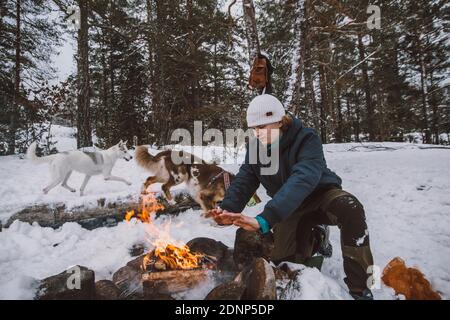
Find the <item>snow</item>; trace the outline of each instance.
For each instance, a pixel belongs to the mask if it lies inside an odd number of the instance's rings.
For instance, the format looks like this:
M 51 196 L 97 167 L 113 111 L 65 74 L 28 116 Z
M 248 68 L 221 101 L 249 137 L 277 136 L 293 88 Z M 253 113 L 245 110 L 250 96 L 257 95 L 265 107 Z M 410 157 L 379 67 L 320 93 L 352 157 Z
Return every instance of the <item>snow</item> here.
M 449 144 L 450 142 L 450 133 L 441 133 L 439 136 L 439 140 L 447 144 Z
M 366 238 L 369 234 L 367 229 L 366 228 L 364 235 L 360 238 L 356 240 L 356 245 L 359 246 L 363 245 L 364 242 Z
M 376 265 L 382 270 L 391 259 L 398 256 L 405 260 L 408 266 L 418 267 L 446 300 L 450 297 L 450 197 L 450 151 L 445 149 L 422 148 L 431 146 L 406 143 L 348 143 L 324 145 L 326 159 L 329 167 L 342 177 L 344 189 L 354 194 L 365 207 L 371 245 Z M 81 228 L 77 223 L 67 223 L 55 230 L 16 221 L 8 228 L 0 232 L 0 299 L 32 299 L 37 280 L 59 273 L 76 264 L 85 266 L 95 271 L 96 280 L 111 279 L 113 273 L 132 259 L 128 251 L 134 243 L 144 243 L 150 248 L 146 224 L 131 220 L 110 228 L 99 228 L 91 231 Z M 0 217 L 3 223 L 14 213 L 29 204 L 65 202 L 69 206 L 90 206 L 96 204 L 99 197 L 114 200 L 135 197 L 148 174 L 133 162 L 118 161 L 113 173 L 128 179 L 133 183 L 131 187 L 119 182 L 106 182 L 100 177 L 93 177 L 86 189 L 86 196 L 82 197 L 59 187 L 44 196 L 41 191 L 50 178 L 45 164 L 36 166 L 16 156 L 0 157 L 0 174 L 2 181 L 0 188 Z M 331 227 L 330 238 L 334 248 L 333 257 L 325 260 L 321 273 L 317 270 L 298 265 L 300 274 L 295 281 L 278 284 L 285 288 L 282 292 L 283 299 L 350 299 L 344 280 L 338 227 Z M 201 216 L 199 210 L 189 210 L 172 219 L 172 235 L 174 239 L 186 242 L 196 237 L 207 237 L 217 239 L 232 248 L 236 227 L 219 227 Z M 57 128 L 58 149 L 62 151 L 74 148 L 75 144 L 70 129 Z M 216 284 L 212 280 L 179 298 L 203 298 Z M 269 199 L 262 187 L 257 191 L 264 203 L 245 209 L 244 213 L 254 216 L 260 212 Z M 381 284 L 380 288 L 372 290 L 376 299 L 396 299 L 393 290 Z M 77 188 L 81 185 L 82 175 L 74 173 L 68 184 Z M 160 217 L 154 222 L 158 227 L 168 222 L 169 217 Z M 237 163 L 223 166 L 233 172 L 239 170 Z M 211 156 L 218 149 L 206 148 Z M 156 185 L 153 190 L 159 191 L 160 187 Z M 181 190 L 184 186 L 178 186 L 175 190 Z
M 351 297 L 346 289 L 341 286 L 332 278 L 320 272 L 318 269 L 301 266 L 297 275 L 296 276 L 295 281 L 291 281 L 287 283 L 279 299 L 288 300 L 324 300 L 322 299 L 331 300 L 338 300 L 351 299 Z

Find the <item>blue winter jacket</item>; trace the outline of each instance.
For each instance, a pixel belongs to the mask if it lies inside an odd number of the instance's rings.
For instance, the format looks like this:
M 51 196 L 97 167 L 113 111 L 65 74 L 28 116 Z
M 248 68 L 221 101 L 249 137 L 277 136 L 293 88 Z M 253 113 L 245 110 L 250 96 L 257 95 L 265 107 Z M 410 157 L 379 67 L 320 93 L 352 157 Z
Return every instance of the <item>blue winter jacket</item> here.
M 235 178 L 228 189 L 220 207 L 231 212 L 241 212 L 261 183 L 265 188 L 272 199 L 268 201 L 260 215 L 269 223 L 271 227 L 287 218 L 307 200 L 308 196 L 316 191 L 333 186 L 341 188 L 342 179 L 327 167 L 320 138 L 314 129 L 304 127 L 299 118 L 293 118 L 293 122 L 282 135 L 278 147 L 273 147 L 269 152 L 280 151 L 278 171 L 272 175 L 261 175 L 261 168 L 268 165 L 262 165 L 259 156 L 255 164 L 249 164 L 249 151 L 248 144 L 245 160 Z

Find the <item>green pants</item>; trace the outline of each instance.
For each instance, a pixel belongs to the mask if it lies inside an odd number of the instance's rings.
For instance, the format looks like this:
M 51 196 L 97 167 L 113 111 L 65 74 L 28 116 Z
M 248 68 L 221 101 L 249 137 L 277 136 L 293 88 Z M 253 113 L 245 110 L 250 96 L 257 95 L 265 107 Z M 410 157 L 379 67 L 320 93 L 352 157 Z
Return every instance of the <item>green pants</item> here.
M 292 214 L 288 219 L 275 225 L 273 230 L 274 246 L 270 256 L 271 260 L 275 262 L 288 261 L 306 264 L 311 258 L 317 247 L 317 239 L 313 234 L 313 227 L 320 224 L 338 226 L 341 233 L 341 246 L 344 263 L 344 270 L 347 276 L 345 280 L 350 290 L 354 292 L 361 292 L 367 287 L 368 267 L 374 264 L 369 244 L 369 240 L 363 205 L 351 194 L 336 187 L 316 195 Z

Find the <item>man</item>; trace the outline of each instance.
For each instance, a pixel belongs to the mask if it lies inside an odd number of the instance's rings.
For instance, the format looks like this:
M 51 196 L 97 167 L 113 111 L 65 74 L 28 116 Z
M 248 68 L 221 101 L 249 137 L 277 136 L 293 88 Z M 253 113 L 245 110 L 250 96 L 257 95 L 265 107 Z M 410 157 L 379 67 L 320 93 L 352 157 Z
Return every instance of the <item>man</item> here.
M 274 248 L 270 259 L 275 262 L 288 261 L 305 264 L 313 253 L 313 227 L 320 224 L 339 226 L 341 234 L 341 244 L 346 283 L 352 296 L 356 299 L 374 299 L 367 285 L 367 270 L 373 263 L 364 211 L 363 207 L 356 197 L 342 189 L 340 178 L 327 167 L 320 139 L 315 130 L 303 126 L 301 120 L 287 114 L 281 102 L 272 95 L 262 94 L 252 100 L 247 110 L 247 119 L 248 127 L 253 129 L 260 147 L 267 148 L 267 153 L 279 152 L 279 166 L 275 174 L 267 175 L 262 174 L 264 166 L 258 156 L 256 163 L 250 163 L 249 147 L 245 161 L 226 193 L 220 207 L 209 212 L 218 224 L 238 226 L 250 232 L 270 233 L 273 228 Z M 261 213 L 254 218 L 240 213 L 261 183 L 266 189 L 268 194 L 272 199 L 268 201 Z

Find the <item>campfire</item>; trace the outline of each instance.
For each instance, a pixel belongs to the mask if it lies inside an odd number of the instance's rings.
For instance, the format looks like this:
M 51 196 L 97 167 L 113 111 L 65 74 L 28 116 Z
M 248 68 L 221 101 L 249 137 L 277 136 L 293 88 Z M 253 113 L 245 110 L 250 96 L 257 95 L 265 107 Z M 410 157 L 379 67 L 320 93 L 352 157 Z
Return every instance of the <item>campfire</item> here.
M 147 194 L 141 194 L 139 204 L 138 211 L 136 214 L 135 210 L 127 211 L 125 218 L 126 221 L 130 221 L 134 217 L 143 222 L 148 223 L 152 223 L 151 215 L 155 213 L 159 210 L 165 209 L 163 205 L 159 203 L 154 193 L 149 193 Z
M 147 224 L 147 231 L 151 245 L 155 248 L 144 256 L 141 267 L 144 272 L 142 280 L 143 280 L 144 291 L 149 290 L 156 291 L 162 293 L 172 293 L 185 290 L 197 284 L 205 279 L 209 269 L 214 269 L 216 265 L 215 258 L 196 252 L 192 252 L 188 246 L 184 243 L 176 240 L 171 237 L 171 229 L 172 225 L 170 221 L 159 227 L 153 223 L 153 217 L 158 210 L 164 209 L 163 205 L 159 203 L 154 193 L 149 193 L 141 196 L 138 212 L 133 210 L 126 213 L 125 219 L 130 222 L 133 217 Z

